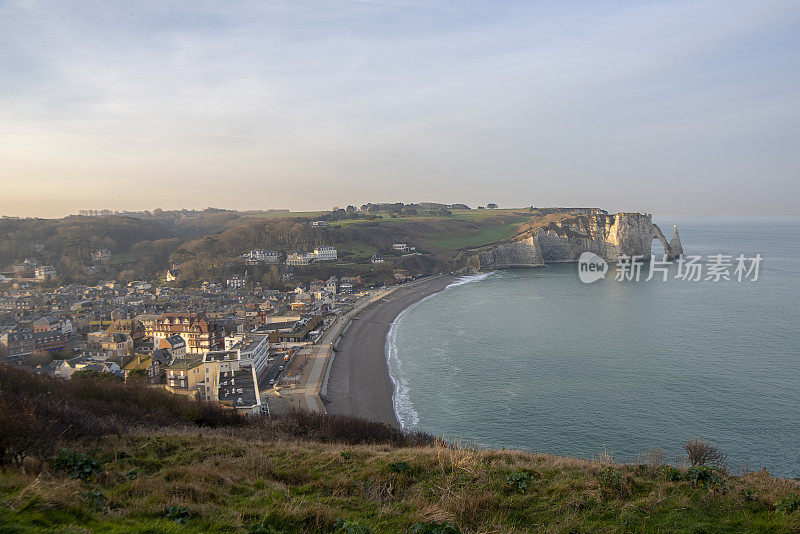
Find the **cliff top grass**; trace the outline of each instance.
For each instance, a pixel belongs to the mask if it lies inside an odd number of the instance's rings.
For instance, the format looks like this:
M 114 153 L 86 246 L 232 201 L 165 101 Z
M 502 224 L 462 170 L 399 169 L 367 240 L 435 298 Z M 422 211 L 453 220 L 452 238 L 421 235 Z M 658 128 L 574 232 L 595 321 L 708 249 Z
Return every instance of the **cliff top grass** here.
M 9 467 L 0 477 L 0 532 L 287 532 L 619 532 L 790 532 L 800 528 L 800 494 L 795 481 L 777 479 L 762 471 L 734 477 L 714 469 L 679 469 L 657 464 L 626 465 L 507 451 L 480 450 L 439 442 L 431 446 L 397 448 L 390 445 L 349 445 L 308 441 L 241 439 L 233 432 L 214 431 L 206 432 L 138 433 L 110 436 L 75 446 L 81 453 L 61 453 L 61 460 L 51 460 L 48 472 L 36 478 Z M 96 467 L 69 473 L 70 461 L 82 467 L 90 458 Z
M 0 533 L 57 532 L 231 532 L 247 533 L 350 532 L 478 533 L 487 532 L 737 532 L 787 532 L 800 530 L 800 483 L 773 477 L 765 471 L 734 475 L 710 464 L 681 468 L 660 463 L 658 454 L 645 455 L 639 463 L 619 464 L 606 452 L 591 460 L 509 451 L 484 450 L 353 418 L 296 413 L 270 419 L 242 417 L 230 410 L 181 398 L 134 383 L 124 384 L 90 376 L 63 381 L 41 378 L 0 363 Z M 695 463 L 720 464 L 724 456 L 694 441 Z

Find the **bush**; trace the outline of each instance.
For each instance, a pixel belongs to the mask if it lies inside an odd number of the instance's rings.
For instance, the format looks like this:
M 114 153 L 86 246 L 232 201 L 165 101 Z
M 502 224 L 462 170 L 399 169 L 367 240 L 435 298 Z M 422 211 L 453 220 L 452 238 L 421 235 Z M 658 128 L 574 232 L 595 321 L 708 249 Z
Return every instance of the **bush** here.
M 388 464 L 388 468 L 391 473 L 402 474 L 409 474 L 412 469 L 410 464 L 404 461 L 399 461 Z
M 608 466 L 599 473 L 598 478 L 598 484 L 600 489 L 603 493 L 610 494 L 620 497 L 626 497 L 630 492 L 630 488 L 625 477 L 620 469 L 612 466 Z
M 672 482 L 677 482 L 683 480 L 683 475 L 681 471 L 672 466 L 668 465 L 661 466 L 661 471 L 665 478 Z
M 81 452 L 72 450 L 62 449 L 58 454 L 50 458 L 49 462 L 52 468 L 57 471 L 62 471 L 72 478 L 79 478 L 83 480 L 89 480 L 102 471 L 102 464 L 95 459 Z
M 788 514 L 800 510 L 800 494 L 791 494 L 791 495 L 780 500 L 775 503 L 775 508 Z
M 532 486 L 536 473 L 531 470 L 525 470 L 516 472 L 506 475 L 506 486 L 515 491 L 521 493 L 526 493 Z
M 718 468 L 712 466 L 702 465 L 698 465 L 687 470 L 686 474 L 686 478 L 693 486 L 702 485 L 705 489 L 709 489 L 722 481 L 722 477 Z
M 333 532 L 337 534 L 371 534 L 371 528 L 353 521 L 349 521 L 339 518 L 334 523 Z
M 460 534 L 460 530 L 457 525 L 449 522 L 442 522 L 433 521 L 429 522 L 423 522 L 415 524 L 412 530 L 413 534 Z
M 709 465 L 720 468 L 725 468 L 726 455 L 716 446 L 697 437 L 684 443 L 683 448 L 687 453 L 691 466 L 704 466 Z
M 167 506 L 163 514 L 165 519 L 173 521 L 178 524 L 186 524 L 190 518 L 188 507 L 171 505 Z

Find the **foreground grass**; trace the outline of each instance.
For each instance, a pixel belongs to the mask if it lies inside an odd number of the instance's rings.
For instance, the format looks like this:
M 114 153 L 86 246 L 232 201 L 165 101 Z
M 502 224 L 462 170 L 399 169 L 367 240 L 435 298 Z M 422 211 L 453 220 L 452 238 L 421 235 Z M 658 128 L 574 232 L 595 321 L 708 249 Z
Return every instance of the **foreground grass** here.
M 610 532 L 625 531 L 668 532 L 795 531 L 800 528 L 800 511 L 784 511 L 780 504 L 800 492 L 797 482 L 772 478 L 764 472 L 737 477 L 727 476 L 706 485 L 689 483 L 682 471 L 659 465 L 609 465 L 591 461 L 507 451 L 487 451 L 443 445 L 397 448 L 387 445 L 347 445 L 302 441 L 266 441 L 238 439 L 232 431 L 215 431 L 210 434 L 171 432 L 109 436 L 74 446 L 102 463 L 103 470 L 85 480 L 72 479 L 59 472 L 34 478 L 10 467 L 0 477 L 0 532 L 413 532 L 415 527 L 421 532 L 436 532 L 431 522 L 450 523 L 464 532 Z

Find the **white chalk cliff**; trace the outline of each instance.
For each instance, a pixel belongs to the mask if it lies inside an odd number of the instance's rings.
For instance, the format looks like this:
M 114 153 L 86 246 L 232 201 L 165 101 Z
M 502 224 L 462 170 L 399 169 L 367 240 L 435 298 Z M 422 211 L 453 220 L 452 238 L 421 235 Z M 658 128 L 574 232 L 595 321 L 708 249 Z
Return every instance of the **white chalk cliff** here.
M 644 259 L 650 259 L 652 239 L 659 239 L 668 258 L 673 259 L 684 253 L 676 226 L 672 238 L 668 243 L 660 228 L 652 222 L 652 214 L 624 213 L 610 214 L 602 209 L 584 209 L 538 210 L 519 234 L 508 240 L 470 251 L 467 256 L 468 265 L 475 270 L 521 267 L 536 267 L 558 262 L 575 262 L 583 252 L 590 251 L 609 261 L 616 261 L 621 256 L 640 256 Z

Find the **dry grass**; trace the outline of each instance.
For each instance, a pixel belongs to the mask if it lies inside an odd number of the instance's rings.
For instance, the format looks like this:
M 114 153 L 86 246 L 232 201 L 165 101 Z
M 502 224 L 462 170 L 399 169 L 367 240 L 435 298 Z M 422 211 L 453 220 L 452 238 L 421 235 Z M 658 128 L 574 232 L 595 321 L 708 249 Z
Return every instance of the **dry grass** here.
M 728 525 L 730 530 L 769 528 L 777 532 L 789 530 L 793 516 L 774 511 L 774 502 L 800 490 L 797 482 L 773 478 L 763 471 L 739 477 L 727 476 L 722 484 L 709 490 L 694 488 L 684 481 L 671 481 L 663 475 L 660 464 L 638 466 L 614 463 L 611 451 L 602 452 L 597 459 L 582 459 L 507 451 L 481 450 L 466 442 L 437 440 L 432 446 L 398 448 L 383 444 L 348 445 L 303 441 L 244 440 L 220 429 L 199 433 L 187 431 L 165 434 L 144 430 L 122 436 L 110 436 L 80 448 L 102 461 L 108 473 L 103 481 L 83 482 L 59 475 L 39 480 L 12 469 L 0 478 L 0 522 L 7 524 L 66 524 L 82 516 L 92 530 L 120 531 L 133 525 L 167 532 L 175 524 L 163 519 L 167 506 L 186 507 L 190 519 L 181 531 L 246 531 L 250 526 L 265 522 L 284 532 L 328 532 L 339 519 L 370 526 L 373 532 L 408 531 L 415 523 L 429 521 L 457 523 L 463 532 L 614 531 L 622 529 L 681 531 L 694 525 Z M 507 476 L 526 472 L 533 482 L 529 490 L 521 493 L 508 486 Z M 618 474 L 622 489 L 615 492 L 602 489 L 600 479 L 607 468 Z M 90 490 L 102 494 L 104 501 L 99 506 L 85 496 Z

